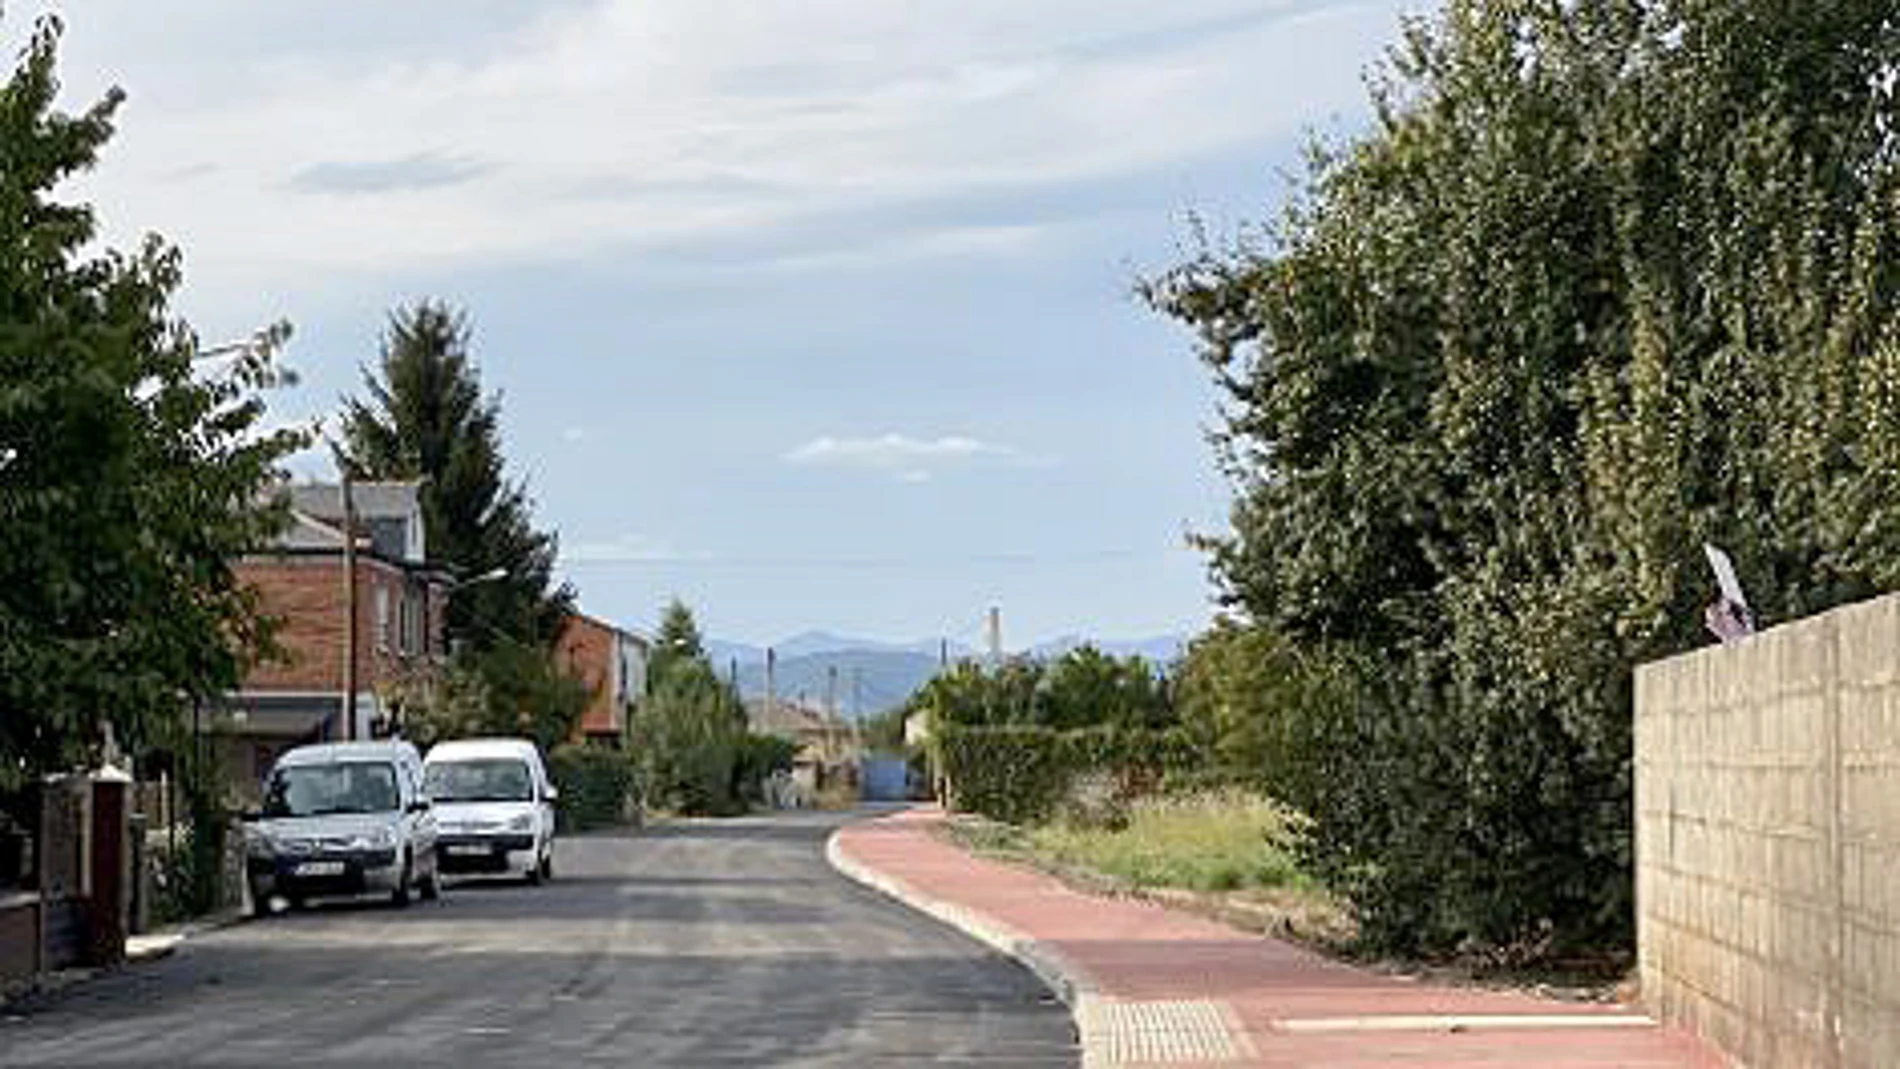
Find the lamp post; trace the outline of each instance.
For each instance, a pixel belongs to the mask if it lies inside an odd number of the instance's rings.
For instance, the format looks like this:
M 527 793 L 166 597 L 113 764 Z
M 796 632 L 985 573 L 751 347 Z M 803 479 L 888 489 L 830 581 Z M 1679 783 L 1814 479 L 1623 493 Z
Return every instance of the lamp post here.
M 340 466 L 340 485 L 343 515 L 346 633 L 346 650 L 344 680 L 343 733 L 346 741 L 354 741 L 356 733 L 359 625 L 358 582 L 356 563 L 356 525 L 351 468 L 346 462 Z

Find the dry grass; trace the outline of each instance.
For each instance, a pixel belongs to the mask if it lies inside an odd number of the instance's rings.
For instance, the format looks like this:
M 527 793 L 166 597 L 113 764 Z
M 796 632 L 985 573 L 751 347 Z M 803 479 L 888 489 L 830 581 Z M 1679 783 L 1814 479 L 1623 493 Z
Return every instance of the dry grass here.
M 1270 800 L 1232 790 L 1180 796 L 1139 799 L 1130 806 L 1122 827 L 1100 828 L 1058 824 L 1026 830 L 975 818 L 959 818 L 950 825 L 951 837 L 976 852 L 1037 867 L 1081 889 L 1097 893 L 1128 894 L 1207 915 L 1238 927 L 1333 949 L 1347 947 L 1357 932 L 1344 907 L 1299 868 L 1296 856 L 1300 817 Z
M 1130 805 L 1124 825 L 1116 828 L 1082 827 L 1059 824 L 1033 829 L 1027 835 L 1031 848 L 1059 862 L 1089 868 L 1142 887 L 1172 888 L 1203 892 L 1222 892 L 1261 888 L 1280 888 L 1308 883 L 1293 855 L 1299 838 L 1299 817 L 1273 801 L 1232 790 L 1179 796 L 1141 799 Z

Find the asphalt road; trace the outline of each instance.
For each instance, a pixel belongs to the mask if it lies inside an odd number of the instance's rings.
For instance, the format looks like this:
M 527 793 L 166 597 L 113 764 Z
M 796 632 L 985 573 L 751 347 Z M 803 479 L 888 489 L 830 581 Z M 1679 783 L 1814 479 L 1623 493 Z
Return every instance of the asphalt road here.
M 556 881 L 546 886 L 451 884 L 442 901 L 408 907 L 338 905 L 239 925 L 191 940 L 172 957 L 99 977 L 37 1004 L 0 1009 L 0 1066 L 456 1066 L 893 1066 L 897 1065 L 1074 1066 L 1079 1061 L 1068 1015 L 1026 971 L 969 940 L 834 874 L 821 855 L 836 816 L 799 814 L 667 825 L 639 833 L 576 838 L 559 843 Z

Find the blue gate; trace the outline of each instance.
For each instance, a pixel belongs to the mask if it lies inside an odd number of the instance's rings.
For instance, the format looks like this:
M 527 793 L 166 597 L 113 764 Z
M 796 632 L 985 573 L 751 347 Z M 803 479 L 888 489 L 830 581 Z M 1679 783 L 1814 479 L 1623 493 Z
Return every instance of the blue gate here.
M 909 764 L 903 757 L 868 757 L 863 759 L 861 767 L 861 797 L 867 801 L 905 801 L 909 795 Z

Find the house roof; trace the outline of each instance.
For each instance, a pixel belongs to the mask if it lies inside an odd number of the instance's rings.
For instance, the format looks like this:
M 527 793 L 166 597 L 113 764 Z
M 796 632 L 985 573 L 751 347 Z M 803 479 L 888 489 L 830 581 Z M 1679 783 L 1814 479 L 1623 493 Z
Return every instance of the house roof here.
M 278 536 L 276 544 L 279 548 L 298 551 L 342 550 L 344 544 L 344 536 L 340 526 L 330 524 L 293 508 L 290 513 L 290 524 Z
M 406 519 L 420 511 L 420 481 L 389 481 L 385 482 L 355 482 L 351 489 L 352 505 L 360 521 L 378 518 Z M 325 521 L 340 524 L 344 517 L 341 485 L 334 483 L 292 484 L 289 488 L 291 508 Z
M 577 625 L 590 625 L 615 634 L 631 641 L 638 646 L 645 648 L 650 647 L 651 643 L 646 636 L 635 630 L 578 610 L 569 611 L 562 630 Z
M 827 724 L 822 714 L 790 700 L 779 698 L 768 707 L 764 699 L 751 699 L 746 702 L 749 723 L 754 731 L 764 734 L 775 734 L 795 737 L 811 733 L 821 733 L 827 730 Z
M 378 555 L 393 561 L 421 563 L 425 556 L 420 482 L 411 481 L 359 482 L 351 485 L 351 501 L 358 530 L 368 537 L 372 549 Z M 289 507 L 298 522 L 294 524 L 286 548 L 327 549 L 341 548 L 345 514 L 341 485 L 334 483 L 308 483 L 286 486 Z M 321 529 L 326 525 L 330 530 L 328 537 Z

